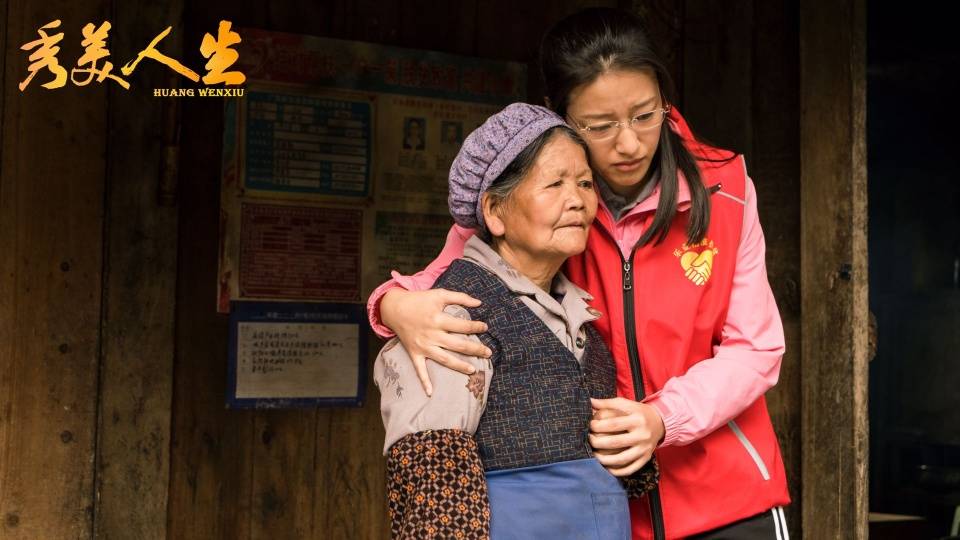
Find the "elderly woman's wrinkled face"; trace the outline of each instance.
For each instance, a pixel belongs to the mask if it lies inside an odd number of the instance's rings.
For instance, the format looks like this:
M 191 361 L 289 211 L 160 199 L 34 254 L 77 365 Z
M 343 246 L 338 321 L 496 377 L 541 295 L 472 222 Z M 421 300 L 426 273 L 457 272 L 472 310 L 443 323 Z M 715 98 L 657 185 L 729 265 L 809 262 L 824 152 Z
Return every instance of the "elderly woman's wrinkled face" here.
M 490 233 L 513 252 L 541 258 L 564 259 L 582 252 L 586 246 L 588 230 L 597 211 L 597 196 L 593 186 L 592 175 L 584 149 L 565 135 L 556 134 L 545 145 L 527 174 L 507 198 L 485 218 Z

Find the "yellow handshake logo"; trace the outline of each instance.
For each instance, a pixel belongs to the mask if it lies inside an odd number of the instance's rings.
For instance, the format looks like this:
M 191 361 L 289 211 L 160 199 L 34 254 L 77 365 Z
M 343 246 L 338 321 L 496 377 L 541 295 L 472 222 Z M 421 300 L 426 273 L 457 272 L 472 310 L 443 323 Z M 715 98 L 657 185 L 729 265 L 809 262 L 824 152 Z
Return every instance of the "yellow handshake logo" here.
M 680 248 L 674 251 L 674 255 L 679 258 L 680 265 L 688 279 L 697 286 L 703 286 L 708 282 L 711 276 L 714 259 L 719 252 L 712 240 L 705 238 L 702 241 L 694 245 L 685 244 Z

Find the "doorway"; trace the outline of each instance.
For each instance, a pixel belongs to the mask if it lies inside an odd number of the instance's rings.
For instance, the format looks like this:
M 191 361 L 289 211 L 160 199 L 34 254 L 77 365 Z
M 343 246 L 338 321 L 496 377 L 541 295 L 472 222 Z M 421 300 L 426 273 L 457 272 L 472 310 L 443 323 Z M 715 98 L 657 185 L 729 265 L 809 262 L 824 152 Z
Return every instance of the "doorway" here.
M 960 118 L 955 96 L 960 95 L 960 50 L 956 45 L 955 18 L 934 15 L 942 5 L 928 2 L 906 9 L 891 3 L 870 3 L 867 18 L 867 116 L 869 228 L 868 232 L 870 307 L 876 327 L 876 353 L 870 364 L 870 511 L 898 523 L 902 535 L 917 538 L 939 538 L 958 535 L 960 524 L 960 343 L 960 197 L 954 137 Z

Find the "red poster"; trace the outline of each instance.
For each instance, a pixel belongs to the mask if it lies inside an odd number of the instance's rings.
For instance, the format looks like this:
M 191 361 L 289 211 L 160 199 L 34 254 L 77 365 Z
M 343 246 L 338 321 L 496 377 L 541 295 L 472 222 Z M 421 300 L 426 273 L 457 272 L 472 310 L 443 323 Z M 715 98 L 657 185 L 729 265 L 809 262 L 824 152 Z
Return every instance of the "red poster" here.
M 362 215 L 361 210 L 246 203 L 242 203 L 239 288 L 241 297 L 354 302 L 361 299 L 360 282 Z

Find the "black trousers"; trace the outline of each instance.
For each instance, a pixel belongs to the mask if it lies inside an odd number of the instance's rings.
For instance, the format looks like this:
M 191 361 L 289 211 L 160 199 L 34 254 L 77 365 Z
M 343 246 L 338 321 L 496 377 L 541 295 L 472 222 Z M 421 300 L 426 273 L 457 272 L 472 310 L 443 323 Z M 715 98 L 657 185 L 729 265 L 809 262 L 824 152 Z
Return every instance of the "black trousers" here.
M 690 537 L 690 540 L 789 540 L 786 524 L 782 508 L 776 508 L 754 516 L 714 530 Z

